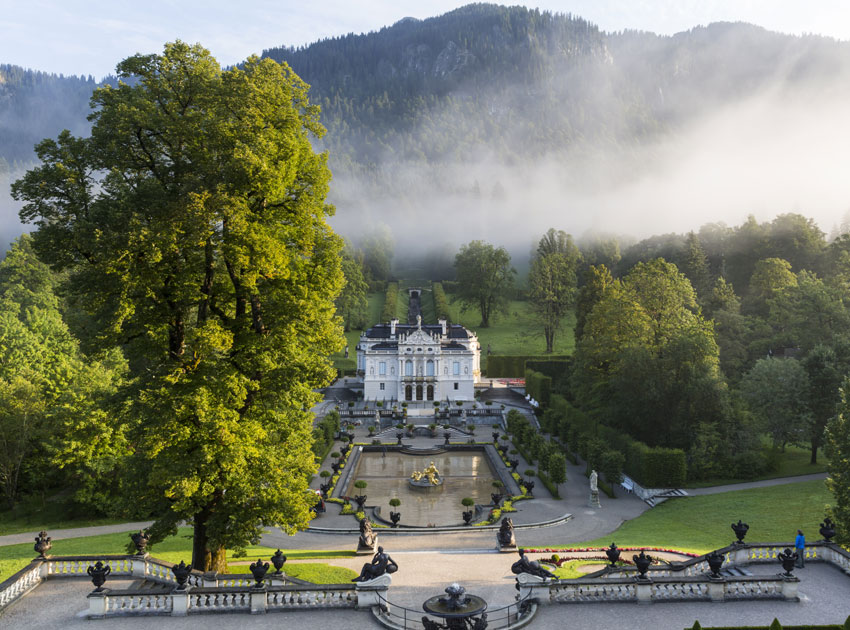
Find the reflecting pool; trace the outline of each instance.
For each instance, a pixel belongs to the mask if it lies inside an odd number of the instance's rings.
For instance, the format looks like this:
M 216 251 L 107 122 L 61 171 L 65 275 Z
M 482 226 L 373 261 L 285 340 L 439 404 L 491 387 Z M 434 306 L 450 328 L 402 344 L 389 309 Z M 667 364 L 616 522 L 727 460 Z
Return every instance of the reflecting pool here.
M 357 480 L 367 481 L 368 486 L 363 492 L 368 496 L 367 505 L 380 505 L 382 518 L 389 520 L 389 510 L 401 512 L 401 524 L 422 526 L 435 525 L 463 525 L 462 512 L 467 509 L 460 504 L 463 498 L 470 497 L 478 504 L 491 504 L 491 494 L 497 490 L 491 485 L 496 478 L 484 453 L 477 451 L 455 451 L 439 454 L 414 455 L 398 453 L 363 452 L 360 457 L 348 491 L 348 495 L 361 494 L 353 485 Z M 435 487 L 411 488 L 407 482 L 414 470 L 422 471 L 433 461 L 443 479 L 443 484 Z M 400 498 L 401 504 L 397 509 L 388 505 L 391 498 Z

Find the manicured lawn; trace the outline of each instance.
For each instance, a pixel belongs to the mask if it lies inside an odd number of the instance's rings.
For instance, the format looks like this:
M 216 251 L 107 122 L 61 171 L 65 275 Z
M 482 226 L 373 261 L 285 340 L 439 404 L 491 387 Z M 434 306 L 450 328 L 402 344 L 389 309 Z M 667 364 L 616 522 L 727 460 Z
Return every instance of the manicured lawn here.
M 334 566 L 323 563 L 299 563 L 285 565 L 284 570 L 287 575 L 299 579 L 318 584 L 331 584 L 350 583 L 352 579 L 358 576 L 358 573 L 348 568 Z
M 745 541 L 750 542 L 793 542 L 797 528 L 802 529 L 810 542 L 819 539 L 818 527 L 824 516 L 824 506 L 832 501 L 832 496 L 826 489 L 823 481 L 811 481 L 771 487 L 743 490 L 713 495 L 671 499 L 627 522 L 614 532 L 604 537 L 568 546 L 572 547 L 595 546 L 608 546 L 613 540 L 620 546 L 637 546 L 664 547 L 701 553 L 730 544 L 736 539 L 730 525 L 740 519 L 749 524 L 750 528 Z
M 822 451 L 818 451 L 818 464 L 810 465 L 810 449 L 791 446 L 787 446 L 785 452 L 777 454 L 779 464 L 776 471 L 754 478 L 745 480 L 726 478 L 721 478 L 689 483 L 688 487 L 697 488 L 738 483 L 745 481 L 753 481 L 788 477 L 826 472 L 828 465 L 828 461 Z M 768 445 L 765 450 L 773 448 Z
M 488 328 L 480 328 L 480 315 L 477 310 L 460 311 L 459 304 L 451 302 L 451 296 L 449 296 L 452 312 L 458 317 L 457 321 L 477 333 L 482 349 L 481 357 L 482 371 L 486 371 L 486 358 L 488 347 L 493 354 L 519 355 L 534 354 L 543 354 L 546 350 L 542 326 L 535 319 L 528 303 L 523 301 L 514 301 L 510 303 L 507 316 L 498 315 Z M 555 354 L 572 354 L 575 346 L 573 331 L 575 323 L 575 316 L 571 313 L 566 317 L 562 327 L 555 337 Z
M 126 554 L 130 531 L 123 533 L 66 539 L 54 541 L 50 554 L 61 555 Z M 177 535 L 169 538 L 154 546 L 149 547 L 150 554 L 159 559 L 175 563 L 191 561 L 191 542 L 192 528 L 185 527 L 179 529 Z M 15 545 L 0 546 L 0 582 L 27 565 L 37 555 L 33 550 L 33 543 Z M 350 557 L 356 554 L 352 551 L 290 550 L 281 550 L 288 559 L 315 559 L 341 557 Z M 246 555 L 238 558 L 228 552 L 228 562 L 261 559 L 268 561 L 276 549 L 257 545 L 246 548 Z M 309 575 L 321 575 L 325 564 L 303 564 L 309 568 L 289 571 L 289 567 L 284 567 L 288 574 L 310 581 L 316 581 L 309 577 L 296 576 L 296 571 L 305 572 Z M 232 573 L 249 573 L 249 568 L 244 565 L 229 565 L 228 570 Z M 345 581 L 343 573 L 333 573 L 337 576 L 328 583 Z M 348 579 L 355 577 L 353 573 Z

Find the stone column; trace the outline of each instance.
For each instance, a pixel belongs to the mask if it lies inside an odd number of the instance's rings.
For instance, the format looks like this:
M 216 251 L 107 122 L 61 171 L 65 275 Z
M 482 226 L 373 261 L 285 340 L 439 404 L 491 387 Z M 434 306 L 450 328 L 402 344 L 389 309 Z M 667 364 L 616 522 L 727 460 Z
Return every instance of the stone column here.
M 188 587 L 184 590 L 176 590 L 172 591 L 172 609 L 171 616 L 185 616 L 188 614 L 189 604 L 189 598 Z
M 267 591 L 265 586 L 261 586 L 259 587 L 252 587 L 250 590 L 250 610 L 251 614 L 265 614 L 267 611 Z
M 783 598 L 787 601 L 799 601 L 798 590 L 799 578 L 793 576 L 791 577 L 783 577 L 782 592 Z
M 643 580 L 638 580 L 636 583 L 636 592 L 637 602 L 640 604 L 648 604 L 652 603 L 651 591 L 652 587 L 652 580 L 648 578 Z
M 110 589 L 104 589 L 103 591 L 90 593 L 87 597 L 89 604 L 88 612 L 86 616 L 90 619 L 95 619 L 102 618 L 106 615 L 107 607 L 107 601 L 106 596 Z
M 131 575 L 135 578 L 145 579 L 147 572 L 147 563 L 150 555 L 146 553 L 142 556 L 135 556 L 130 559 L 131 567 Z
M 357 598 L 356 609 L 367 609 L 376 606 L 380 606 L 382 603 L 381 596 L 385 601 L 387 598 L 387 591 L 392 582 L 390 574 L 385 574 L 368 581 L 355 583 Z
M 708 592 L 710 598 L 712 602 L 720 602 L 724 601 L 725 595 L 725 588 L 726 580 L 723 578 L 715 578 L 709 577 Z

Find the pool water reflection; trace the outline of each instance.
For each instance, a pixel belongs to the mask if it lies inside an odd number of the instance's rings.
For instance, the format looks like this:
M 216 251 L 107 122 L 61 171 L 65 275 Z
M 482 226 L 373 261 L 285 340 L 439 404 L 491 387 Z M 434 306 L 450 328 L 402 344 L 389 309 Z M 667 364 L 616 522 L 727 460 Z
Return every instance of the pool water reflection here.
M 353 494 L 354 482 L 363 479 L 368 485 L 364 492 L 368 496 L 367 505 L 381 505 L 381 515 L 387 520 L 390 509 L 401 513 L 401 524 L 422 526 L 463 525 L 462 513 L 465 509 L 460 502 L 465 497 L 472 497 L 476 503 L 485 505 L 491 502 L 490 494 L 496 491 L 492 484 L 496 478 L 484 453 L 477 451 L 459 452 L 455 451 L 436 455 L 415 455 L 396 453 L 365 452 L 361 454 L 348 494 Z M 407 482 L 414 470 L 421 471 L 429 466 L 432 460 L 443 479 L 443 485 L 426 488 L 411 488 Z M 388 501 L 393 498 L 399 498 L 402 504 L 397 508 L 391 508 Z

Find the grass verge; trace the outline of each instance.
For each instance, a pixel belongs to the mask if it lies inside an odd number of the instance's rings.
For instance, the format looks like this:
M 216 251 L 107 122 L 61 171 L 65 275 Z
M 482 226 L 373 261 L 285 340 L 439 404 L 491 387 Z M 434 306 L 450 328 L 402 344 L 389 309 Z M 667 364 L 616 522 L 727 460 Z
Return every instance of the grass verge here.
M 811 481 L 763 488 L 757 488 L 712 495 L 671 499 L 625 523 L 615 531 L 603 537 L 575 544 L 568 547 L 607 546 L 614 540 L 619 546 L 665 547 L 698 553 L 705 553 L 729 544 L 736 539 L 729 525 L 739 519 L 751 525 L 746 540 L 752 542 L 792 542 L 798 528 L 802 529 L 810 542 L 819 539 L 818 528 L 824 516 L 824 508 L 833 499 L 822 481 Z

